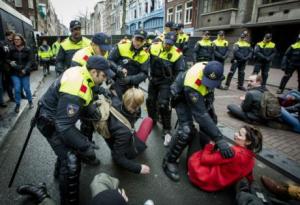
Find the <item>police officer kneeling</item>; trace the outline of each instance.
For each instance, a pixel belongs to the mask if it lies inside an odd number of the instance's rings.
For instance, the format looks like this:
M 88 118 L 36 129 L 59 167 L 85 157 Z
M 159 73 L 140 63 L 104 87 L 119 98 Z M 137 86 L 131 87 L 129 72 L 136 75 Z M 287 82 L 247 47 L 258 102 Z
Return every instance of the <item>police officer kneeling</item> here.
M 61 204 L 79 204 L 79 188 L 80 162 L 82 158 L 90 160 L 96 160 L 94 149 L 97 148 L 87 138 L 86 136 L 77 129 L 75 125 L 82 115 L 89 116 L 90 119 L 98 120 L 102 117 L 95 111 L 96 105 L 91 103 L 93 98 L 93 87 L 102 83 L 107 77 L 111 77 L 111 73 L 108 62 L 103 57 L 97 56 L 93 56 L 89 58 L 86 67 L 73 67 L 65 71 L 49 88 L 40 101 L 40 112 L 37 119 L 37 126 L 40 131 L 46 138 L 58 158 L 58 166 Z
M 193 124 L 193 117 L 199 125 L 199 129 L 213 140 L 224 158 L 231 158 L 234 154 L 224 139 L 224 137 L 216 125 L 217 122 L 213 107 L 214 95 L 214 88 L 218 87 L 223 79 L 223 66 L 220 62 L 214 61 L 207 63 L 197 63 L 182 75 L 178 75 L 171 87 L 172 99 L 172 106 L 175 107 L 178 119 L 179 125 L 176 135 L 171 142 L 170 147 L 163 161 L 163 167 L 164 171 L 168 177 L 175 181 L 179 181 L 179 177 L 177 160 L 180 156 L 193 137 L 199 136 Z

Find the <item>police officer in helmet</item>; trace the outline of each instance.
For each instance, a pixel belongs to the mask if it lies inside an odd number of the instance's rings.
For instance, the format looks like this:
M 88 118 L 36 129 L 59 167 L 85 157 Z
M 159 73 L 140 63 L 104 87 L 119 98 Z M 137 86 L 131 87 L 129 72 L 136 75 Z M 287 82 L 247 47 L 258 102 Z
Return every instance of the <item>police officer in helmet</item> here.
M 96 111 L 96 105 L 92 103 L 93 95 L 93 87 L 102 83 L 108 77 L 112 76 L 107 60 L 99 56 L 93 56 L 89 58 L 86 66 L 80 67 L 72 67 L 66 71 L 58 78 L 54 82 L 42 97 L 39 104 L 39 113 L 37 119 L 37 126 L 40 131 L 46 138 L 58 158 L 56 169 L 58 175 L 61 201 L 61 204 L 67 205 L 72 204 L 79 204 L 79 187 L 80 165 L 81 159 L 92 160 L 97 160 L 95 154 L 94 149 L 97 147 L 89 141 L 86 136 L 77 129 L 75 125 L 78 120 L 83 116 L 87 117 L 92 120 L 98 120 L 102 117 Z

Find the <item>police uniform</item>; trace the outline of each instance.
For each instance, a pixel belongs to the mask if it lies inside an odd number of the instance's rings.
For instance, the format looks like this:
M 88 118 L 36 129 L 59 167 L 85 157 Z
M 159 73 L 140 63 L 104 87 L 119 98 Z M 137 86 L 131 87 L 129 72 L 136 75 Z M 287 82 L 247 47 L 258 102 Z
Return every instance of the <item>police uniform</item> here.
M 211 137 L 211 139 L 215 141 L 223 156 L 227 158 L 232 157 L 232 152 L 226 143 L 222 134 L 216 125 L 216 120 L 213 108 L 214 96 L 213 88 L 218 87 L 220 84 L 223 77 L 223 65 L 216 61 L 212 61 L 206 64 L 201 63 L 197 63 L 186 72 L 185 75 L 179 75 L 175 81 L 171 86 L 172 100 L 175 107 L 178 119 L 179 125 L 176 136 L 171 143 L 170 148 L 164 158 L 163 166 L 164 170 L 168 177 L 175 181 L 179 180 L 177 160 L 193 136 L 197 136 L 197 132 L 193 124 L 193 118 L 199 125 L 199 129 L 206 134 Z
M 183 57 L 181 51 L 173 45 L 169 51 L 164 50 L 163 43 L 159 42 L 151 45 L 150 50 L 150 79 L 148 89 L 148 97 L 146 101 L 147 108 L 149 116 L 157 123 L 158 117 L 157 110 L 161 114 L 163 129 L 168 133 L 171 129 L 171 119 L 170 98 L 170 86 L 178 74 L 185 71 L 185 65 Z M 176 32 L 169 32 L 165 37 L 166 44 L 170 39 L 172 45 L 176 42 Z
M 280 84 L 279 89 L 277 92 L 278 94 L 282 93 L 287 83 L 296 69 L 298 72 L 298 91 L 300 91 L 300 33 L 298 38 L 299 39 L 286 50 L 288 51 L 286 51 L 282 61 L 282 69 L 284 70 L 285 74 L 282 79 Z
M 175 46 L 180 49 L 180 50 L 183 54 L 184 55 L 185 55 L 188 49 L 188 45 L 189 37 L 186 33 L 180 33 L 177 35 L 177 39 L 175 45 Z
M 228 73 L 225 85 L 225 89 L 228 89 L 235 72 L 238 68 L 238 88 L 242 90 L 245 90 L 244 86 L 243 88 L 245 73 L 245 68 L 247 61 L 251 58 L 252 54 L 252 49 L 250 43 L 245 40 L 244 41 L 245 35 L 241 33 L 241 37 L 233 46 L 233 55 L 232 64 L 230 70 L 230 72 Z
M 223 39 L 220 38 L 219 35 L 224 35 L 224 32 L 222 31 L 220 31 L 216 40 L 213 41 L 214 53 L 214 60 L 215 60 L 223 64 L 224 66 L 224 63 L 227 57 L 228 57 L 229 51 L 228 45 L 229 45 L 227 40 Z
M 91 55 L 92 56 L 95 55 L 92 45 L 90 45 L 77 51 L 73 56 L 71 66 L 82 66 L 86 65 L 87 61 Z M 100 49 L 106 51 L 105 55 L 103 57 L 107 59 L 108 57 L 108 52 L 110 49 L 110 43 L 109 36 L 108 36 L 104 33 L 98 33 L 94 35 L 92 39 L 92 42 L 100 47 Z
M 37 119 L 37 126 L 40 131 L 46 138 L 58 158 L 56 169 L 59 179 L 60 194 L 61 200 L 61 204 L 79 204 L 79 187 L 80 165 L 80 159 L 78 156 L 84 157 L 90 160 L 94 160 L 96 159 L 92 144 L 88 141 L 86 136 L 77 129 L 75 125 L 78 120 L 83 114 L 98 121 L 100 116 L 98 116 L 92 103 L 93 93 L 92 89 L 95 85 L 91 75 L 86 67 L 72 67 L 63 73 L 63 75 L 56 79 L 47 91 L 42 97 L 40 101 L 39 113 Z M 92 68 L 105 70 L 109 68 L 108 63 L 101 57 L 90 58 L 90 67 Z M 99 68 L 94 65 L 98 63 Z
M 211 61 L 213 57 L 213 42 L 211 40 L 202 38 L 201 40 L 197 42 L 194 48 L 193 53 L 193 59 L 194 63 L 198 62 Z M 206 32 L 207 34 L 209 33 L 207 32 Z
M 140 49 L 135 49 L 131 41 L 126 42 L 120 43 L 112 50 L 108 58 L 111 61 L 119 67 L 113 66 L 115 67 L 111 67 L 116 74 L 116 81 L 114 87 L 119 97 L 120 97 L 131 87 L 136 87 L 143 81 L 147 78 L 149 63 L 149 55 L 142 46 Z M 134 35 L 139 37 L 143 36 L 144 40 L 146 37 L 146 32 L 142 30 L 137 30 Z M 127 71 L 127 76 L 122 76 L 118 74 L 122 73 L 120 72 L 124 67 Z
M 68 69 L 71 65 L 72 59 L 75 52 L 90 45 L 91 41 L 87 38 L 82 36 L 80 40 L 75 42 L 76 41 L 72 40 L 72 37 L 68 37 L 68 38 L 64 40 L 61 44 L 60 48 L 56 57 L 56 68 L 55 68 L 57 73 L 60 74 L 64 72 L 64 70 Z M 76 27 L 80 27 L 80 22 L 76 21 L 72 21 L 70 26 L 71 28 L 72 29 Z M 78 24 L 74 25 L 72 25 L 76 23 Z
M 55 58 L 56 58 L 57 55 L 59 50 L 60 46 L 61 43 L 59 41 L 55 41 L 52 45 L 52 53 Z
M 38 54 L 39 60 L 40 58 L 40 63 L 43 67 L 43 73 L 45 77 L 48 72 L 49 75 L 50 71 L 49 69 L 50 63 L 50 61 L 53 56 L 52 51 L 50 46 L 46 44 L 47 45 L 42 45 L 39 47 Z
M 258 74 L 260 71 L 261 69 L 262 73 L 262 86 L 265 87 L 268 78 L 268 74 L 270 67 L 270 65 L 272 61 L 276 54 L 276 44 L 270 41 L 268 42 L 264 40 L 256 44 L 254 51 L 255 59 L 256 61 L 254 67 L 253 74 Z M 267 34 L 266 33 L 265 38 L 270 38 L 272 37 L 271 34 Z

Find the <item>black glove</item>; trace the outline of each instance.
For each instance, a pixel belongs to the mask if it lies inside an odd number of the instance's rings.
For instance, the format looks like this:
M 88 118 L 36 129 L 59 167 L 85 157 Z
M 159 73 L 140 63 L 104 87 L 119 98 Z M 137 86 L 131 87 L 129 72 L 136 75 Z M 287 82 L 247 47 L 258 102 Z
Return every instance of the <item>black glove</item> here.
M 99 105 L 95 104 L 91 104 L 87 106 L 85 110 L 86 114 L 86 115 L 90 120 L 95 121 L 99 121 L 101 118 L 102 117 L 100 112 L 98 112 L 97 107 Z
M 99 86 L 94 86 L 93 89 L 93 93 L 97 95 L 102 95 L 106 97 L 107 98 L 111 97 L 110 96 L 110 92 L 109 90 L 104 88 L 104 87 L 97 85 Z
M 88 160 L 92 161 L 96 159 L 96 155 L 94 150 L 97 149 L 98 149 L 100 148 L 92 143 L 89 143 L 92 145 L 90 146 L 84 151 L 82 151 L 78 150 L 78 153 L 80 157 L 86 160 Z
M 118 78 L 122 78 L 121 79 L 125 77 L 124 72 L 122 70 L 123 68 L 122 67 L 118 67 L 117 70 L 116 75 Z
M 130 84 L 131 79 L 129 78 L 131 77 L 126 76 L 128 77 L 121 78 L 119 82 L 120 85 L 123 86 Z
M 222 156 L 227 159 L 228 158 L 232 158 L 234 155 L 234 153 L 228 144 L 224 139 L 221 139 L 216 142 L 216 146 L 219 150 L 220 151 Z

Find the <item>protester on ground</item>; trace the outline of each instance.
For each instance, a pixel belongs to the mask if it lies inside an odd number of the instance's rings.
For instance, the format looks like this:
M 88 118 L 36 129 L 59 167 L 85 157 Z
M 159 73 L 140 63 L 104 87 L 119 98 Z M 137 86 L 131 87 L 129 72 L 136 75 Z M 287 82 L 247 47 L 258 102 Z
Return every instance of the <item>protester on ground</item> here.
M 234 152 L 234 156 L 228 159 L 224 159 L 219 151 L 215 151 L 215 145 L 212 141 L 207 144 L 203 144 L 204 139 L 210 138 L 200 131 L 200 138 L 203 140 L 201 145 L 199 138 L 195 137 L 191 143 L 190 154 L 188 161 L 188 175 L 191 182 L 203 190 L 212 192 L 224 189 L 236 183 L 244 177 L 246 177 L 251 183 L 253 180 L 253 171 L 255 164 L 255 154 L 262 150 L 262 133 L 257 129 L 248 125 L 244 125 L 239 131 L 234 134 L 234 145 L 230 147 Z
M 134 125 L 140 116 L 141 106 L 144 102 L 144 95 L 143 91 L 137 88 L 130 88 L 125 92 L 121 101 L 118 96 L 112 96 L 112 107 L 113 109 L 110 114 L 107 122 L 108 130 L 109 134 L 105 136 L 105 140 L 111 150 L 112 157 L 115 163 L 121 167 L 129 171 L 139 174 L 150 174 L 150 169 L 148 165 L 135 162 L 132 160 L 135 158 L 146 149 L 146 142 L 149 135 L 152 129 L 152 119 L 148 117 L 143 120 L 138 131 L 134 131 Z M 103 117 L 106 114 L 102 114 Z M 96 128 L 97 131 L 97 125 Z

